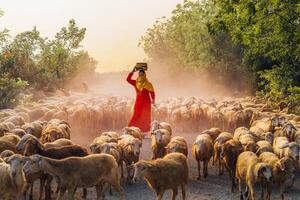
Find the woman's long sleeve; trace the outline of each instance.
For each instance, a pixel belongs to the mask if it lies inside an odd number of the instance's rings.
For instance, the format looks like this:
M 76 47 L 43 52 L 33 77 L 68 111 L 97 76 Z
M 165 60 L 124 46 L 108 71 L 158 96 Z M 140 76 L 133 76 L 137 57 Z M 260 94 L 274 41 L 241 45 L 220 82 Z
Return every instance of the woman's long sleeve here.
M 127 79 L 126 79 L 128 83 L 134 86 L 135 86 L 136 81 L 132 79 L 133 73 L 132 72 L 128 74 Z

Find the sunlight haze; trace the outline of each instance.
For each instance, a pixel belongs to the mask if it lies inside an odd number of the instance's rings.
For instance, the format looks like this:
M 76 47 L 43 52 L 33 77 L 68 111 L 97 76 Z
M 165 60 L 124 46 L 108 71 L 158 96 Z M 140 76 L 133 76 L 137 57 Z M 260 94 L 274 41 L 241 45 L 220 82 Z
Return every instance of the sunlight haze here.
M 78 26 L 87 28 L 86 36 L 83 42 L 83 46 L 98 62 L 98 66 L 97 71 L 102 72 L 128 70 L 137 62 L 146 59 L 146 56 L 141 48 L 137 46 L 140 38 L 150 26 L 154 23 L 156 19 L 165 16 L 170 16 L 171 12 L 179 2 L 183 0 L 90 0 L 86 1 L 80 0 L 53 0 L 49 1 L 41 0 L 1 0 L 1 4 L 0 8 L 4 11 L 4 16 L 1 18 L 0 29 L 7 28 L 13 36 L 17 33 L 31 29 L 36 25 L 42 36 L 52 38 L 61 27 L 66 26 L 70 19 L 75 19 Z

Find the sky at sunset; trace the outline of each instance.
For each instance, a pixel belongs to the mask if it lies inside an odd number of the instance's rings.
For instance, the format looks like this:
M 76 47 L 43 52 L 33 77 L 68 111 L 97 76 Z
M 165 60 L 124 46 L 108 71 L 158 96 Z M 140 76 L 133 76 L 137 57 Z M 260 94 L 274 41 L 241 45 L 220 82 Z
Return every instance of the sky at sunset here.
M 158 17 L 169 16 L 177 4 L 184 0 L 84 0 L 1 0 L 0 8 L 4 11 L 4 15 L 0 20 L 0 29 L 7 28 L 13 36 L 22 31 L 30 30 L 36 25 L 42 36 L 52 38 L 61 27 L 66 25 L 70 19 L 75 19 L 77 23 L 80 27 L 86 27 L 87 31 L 83 46 L 98 62 L 98 72 L 117 71 L 131 69 L 135 63 L 147 58 L 142 49 L 137 46 L 139 40 L 148 27 L 152 25 Z

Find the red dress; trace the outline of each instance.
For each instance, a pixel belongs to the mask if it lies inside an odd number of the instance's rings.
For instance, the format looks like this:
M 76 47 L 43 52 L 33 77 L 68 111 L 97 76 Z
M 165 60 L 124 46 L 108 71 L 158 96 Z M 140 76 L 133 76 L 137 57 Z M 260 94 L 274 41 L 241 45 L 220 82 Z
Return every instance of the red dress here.
M 150 131 L 151 119 L 151 99 L 154 100 L 155 98 L 155 93 L 151 92 L 144 88 L 142 89 L 144 90 L 140 91 L 136 88 L 136 81 L 132 79 L 132 77 L 133 73 L 129 73 L 127 77 L 127 82 L 134 86 L 134 87 L 136 91 L 136 99 L 134 107 L 134 112 L 132 116 L 128 125 L 129 126 L 134 126 L 140 128 L 142 132 L 146 132 Z

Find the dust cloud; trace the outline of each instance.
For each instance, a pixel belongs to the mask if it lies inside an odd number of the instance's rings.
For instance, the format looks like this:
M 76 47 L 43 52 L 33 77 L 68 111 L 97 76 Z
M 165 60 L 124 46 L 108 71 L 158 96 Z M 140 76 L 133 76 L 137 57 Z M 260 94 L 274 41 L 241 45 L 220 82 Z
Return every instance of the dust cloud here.
M 234 91 L 232 88 L 228 88 L 223 84 L 216 84 L 216 76 L 194 70 L 181 69 L 177 67 L 174 71 L 157 63 L 149 63 L 148 71 L 146 71 L 148 80 L 152 83 L 155 89 L 156 95 L 158 101 L 174 97 L 184 97 L 191 96 L 203 98 L 220 97 L 232 95 Z M 94 93 L 104 94 L 128 97 L 135 97 L 135 92 L 132 87 L 126 82 L 126 78 L 129 72 L 130 71 L 123 71 L 121 72 L 110 72 L 97 74 L 97 78 L 81 77 L 80 81 L 76 81 L 77 85 L 81 82 L 87 82 L 90 91 Z M 137 73 L 133 77 L 135 80 Z

